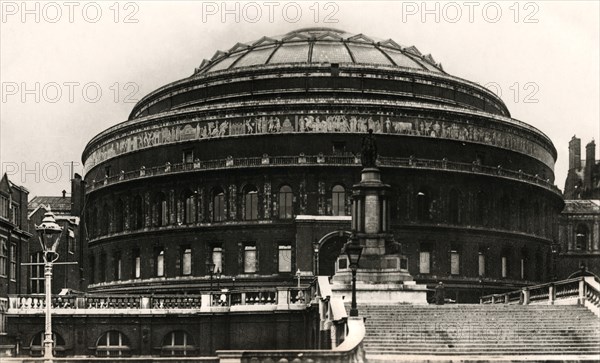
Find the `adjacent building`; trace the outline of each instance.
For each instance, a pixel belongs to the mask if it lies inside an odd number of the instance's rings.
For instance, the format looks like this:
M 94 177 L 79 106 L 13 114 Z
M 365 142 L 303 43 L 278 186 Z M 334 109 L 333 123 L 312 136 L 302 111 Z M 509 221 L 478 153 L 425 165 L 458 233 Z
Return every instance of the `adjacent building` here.
M 31 234 L 27 230 L 27 212 L 28 190 L 11 182 L 5 173 L 0 180 L 0 351 L 8 341 L 6 335 L 5 317 L 4 313 L 8 307 L 8 294 L 26 293 L 23 289 L 23 281 L 26 281 L 26 269 L 19 263 L 24 260 Z
M 586 152 L 585 159 L 581 159 L 581 140 L 574 135 L 569 144 L 569 169 L 565 184 L 565 207 L 561 215 L 558 240 L 559 244 L 555 250 L 557 255 L 556 277 L 560 279 L 565 278 L 579 271 L 583 267 L 596 276 L 600 276 L 600 163 L 595 159 L 596 147 L 594 139 L 586 145 Z

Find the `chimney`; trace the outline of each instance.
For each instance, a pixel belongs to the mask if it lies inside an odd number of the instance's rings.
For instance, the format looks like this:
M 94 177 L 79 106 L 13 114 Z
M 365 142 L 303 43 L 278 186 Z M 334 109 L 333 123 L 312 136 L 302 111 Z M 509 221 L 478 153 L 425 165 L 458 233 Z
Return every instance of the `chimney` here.
M 71 179 L 71 215 L 76 216 L 80 216 L 83 208 L 84 193 L 85 191 L 84 186 L 84 182 L 79 174 L 75 173 L 73 179 Z
M 592 182 L 592 178 L 593 168 L 595 164 L 595 154 L 596 150 L 595 146 L 595 141 L 593 140 L 586 145 L 586 159 L 583 182 L 584 182 L 583 189 L 584 187 L 584 191 L 591 190 L 593 187 Z
M 569 170 L 573 169 L 577 169 L 577 170 L 581 169 L 581 140 L 574 135 L 569 143 Z

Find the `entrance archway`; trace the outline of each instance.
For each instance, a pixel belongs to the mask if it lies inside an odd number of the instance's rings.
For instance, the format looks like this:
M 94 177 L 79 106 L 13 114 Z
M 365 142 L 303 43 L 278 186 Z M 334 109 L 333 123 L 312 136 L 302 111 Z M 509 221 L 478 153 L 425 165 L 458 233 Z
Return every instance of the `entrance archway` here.
M 319 240 L 319 249 L 317 257 L 318 259 L 318 275 L 323 276 L 333 276 L 335 273 L 335 264 L 337 259 L 341 252 L 343 246 L 351 235 L 350 231 L 339 230 L 327 234 Z

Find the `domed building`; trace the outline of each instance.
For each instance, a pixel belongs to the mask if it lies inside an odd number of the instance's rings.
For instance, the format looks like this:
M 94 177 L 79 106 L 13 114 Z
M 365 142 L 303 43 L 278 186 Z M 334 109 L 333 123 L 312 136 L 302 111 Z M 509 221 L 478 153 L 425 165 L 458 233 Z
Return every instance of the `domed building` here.
M 512 118 L 504 102 L 484 86 L 447 74 L 431 55 L 423 55 L 416 47 L 328 28 L 308 28 L 247 43 L 238 43 L 226 51 L 217 51 L 210 60 L 204 60 L 191 76 L 156 89 L 136 104 L 127 120 L 100 133 L 89 142 L 81 156 L 85 165 L 86 197 L 84 225 L 88 238 L 88 290 L 95 292 L 120 292 L 189 293 L 218 288 L 290 286 L 318 275 L 334 275 L 336 258 L 351 232 L 351 187 L 360 180 L 361 139 L 370 128 L 376 137 L 382 181 L 391 186 L 391 193 L 384 207 L 391 217 L 391 230 L 408 258 L 408 270 L 418 283 L 431 285 L 443 281 L 452 300 L 476 301 L 482 293 L 494 293 L 549 279 L 551 251 L 557 218 L 564 205 L 560 191 L 553 185 L 556 150 L 549 138 L 536 128 Z

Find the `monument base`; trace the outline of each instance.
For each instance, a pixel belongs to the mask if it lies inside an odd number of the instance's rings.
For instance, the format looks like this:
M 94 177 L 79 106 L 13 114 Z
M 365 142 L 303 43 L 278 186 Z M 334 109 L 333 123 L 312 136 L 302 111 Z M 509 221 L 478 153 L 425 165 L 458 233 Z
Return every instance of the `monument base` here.
M 427 305 L 427 290 L 426 286 L 417 284 L 413 281 L 407 281 L 403 283 L 373 283 L 358 281 L 356 283 L 356 297 L 358 305 L 384 305 L 402 304 Z M 338 296 L 342 296 L 345 303 L 351 303 L 352 296 L 351 283 L 347 283 L 339 281 L 332 281 L 331 289 Z

